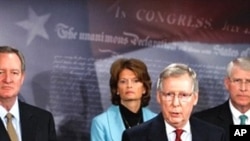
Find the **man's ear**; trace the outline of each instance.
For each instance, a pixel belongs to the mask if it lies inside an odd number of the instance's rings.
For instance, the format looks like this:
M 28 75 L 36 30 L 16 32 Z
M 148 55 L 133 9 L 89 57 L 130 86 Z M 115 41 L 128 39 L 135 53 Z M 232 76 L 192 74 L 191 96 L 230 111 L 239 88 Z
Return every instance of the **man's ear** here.
M 194 105 L 193 103 L 194 106 L 197 105 L 199 97 L 199 96 L 198 92 L 195 92 L 194 95 Z
M 161 92 L 157 91 L 156 96 L 157 101 L 160 105 L 161 102 L 160 93 Z

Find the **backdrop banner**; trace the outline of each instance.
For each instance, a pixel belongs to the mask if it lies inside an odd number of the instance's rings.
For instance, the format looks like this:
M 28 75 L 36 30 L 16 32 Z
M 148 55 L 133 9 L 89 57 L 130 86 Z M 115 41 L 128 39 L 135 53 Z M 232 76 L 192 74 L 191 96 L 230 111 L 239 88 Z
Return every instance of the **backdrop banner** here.
M 233 59 L 240 56 L 250 56 L 250 1 L 242 0 L 217 0 L 203 1 L 191 0 L 187 1 L 179 0 L 78 0 L 71 1 L 67 0 L 45 0 L 41 1 L 35 0 L 0 1 L 0 45 L 9 45 L 19 49 L 25 54 L 27 68 L 25 81 L 20 93 L 20 99 L 26 102 L 52 112 L 55 119 L 58 141 L 82 141 L 89 140 L 90 125 L 93 117 L 110 107 L 109 71 L 111 63 L 118 58 L 124 57 L 141 59 L 147 64 L 153 84 L 152 95 L 149 108 L 156 112 L 160 110 L 156 100 L 156 81 L 161 70 L 171 63 L 175 62 L 188 64 L 197 72 L 200 83 L 199 103 L 193 111 L 198 111 L 212 107 L 222 103 L 228 98 L 228 94 L 224 87 L 223 81 L 226 71 L 226 65 Z

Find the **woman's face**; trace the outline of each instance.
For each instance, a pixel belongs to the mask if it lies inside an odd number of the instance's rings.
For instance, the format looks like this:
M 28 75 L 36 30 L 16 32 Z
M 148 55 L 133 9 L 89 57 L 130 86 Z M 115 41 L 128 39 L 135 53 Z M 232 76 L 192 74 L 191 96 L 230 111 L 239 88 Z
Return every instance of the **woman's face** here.
M 121 104 L 122 102 L 131 101 L 141 101 L 141 98 L 144 93 L 145 95 L 146 90 L 141 81 L 139 81 L 139 80 L 134 72 L 128 69 L 125 69 L 120 72 L 119 77 L 117 90 L 117 94 L 120 95 L 121 100 Z

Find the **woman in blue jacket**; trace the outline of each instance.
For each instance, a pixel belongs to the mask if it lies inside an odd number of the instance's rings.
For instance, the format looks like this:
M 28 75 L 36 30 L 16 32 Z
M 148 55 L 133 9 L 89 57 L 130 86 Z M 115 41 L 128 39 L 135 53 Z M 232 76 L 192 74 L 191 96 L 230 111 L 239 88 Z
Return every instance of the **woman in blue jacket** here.
M 112 105 L 104 112 L 97 116 L 93 118 L 91 125 L 91 141 L 121 141 L 121 137 L 124 130 L 140 124 L 150 119 L 156 115 L 146 107 L 149 103 L 151 95 L 151 85 L 152 83 L 145 63 L 138 59 L 130 58 L 132 59 L 120 58 L 114 62 L 111 66 L 110 71 L 110 82 L 111 99 Z

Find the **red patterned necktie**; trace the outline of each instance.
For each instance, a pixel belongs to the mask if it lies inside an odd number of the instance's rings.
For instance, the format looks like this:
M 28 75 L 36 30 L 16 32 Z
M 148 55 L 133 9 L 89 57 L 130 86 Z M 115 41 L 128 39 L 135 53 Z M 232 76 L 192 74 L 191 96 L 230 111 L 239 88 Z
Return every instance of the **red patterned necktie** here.
M 181 129 L 177 129 L 175 130 L 176 136 L 176 137 L 175 141 L 181 141 L 181 135 L 183 132 L 183 130 Z

